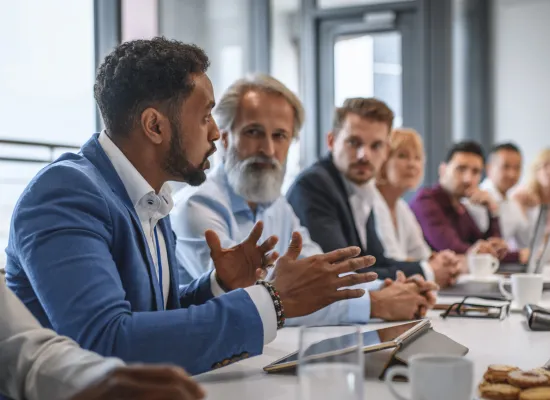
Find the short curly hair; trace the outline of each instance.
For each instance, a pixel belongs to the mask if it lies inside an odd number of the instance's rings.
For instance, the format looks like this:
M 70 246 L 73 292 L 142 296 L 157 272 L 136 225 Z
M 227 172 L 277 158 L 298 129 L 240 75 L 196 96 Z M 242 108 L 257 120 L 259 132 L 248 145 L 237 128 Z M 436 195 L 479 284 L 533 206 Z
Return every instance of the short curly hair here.
M 130 132 L 143 110 L 152 106 L 157 107 L 172 118 L 176 118 L 176 110 L 191 93 L 194 87 L 191 75 L 205 73 L 209 66 L 209 59 L 203 50 L 197 46 L 161 37 L 157 37 L 150 40 L 136 40 L 123 43 L 116 47 L 105 59 L 98 70 L 94 87 L 94 96 L 100 110 L 106 128 L 111 134 L 125 135 Z

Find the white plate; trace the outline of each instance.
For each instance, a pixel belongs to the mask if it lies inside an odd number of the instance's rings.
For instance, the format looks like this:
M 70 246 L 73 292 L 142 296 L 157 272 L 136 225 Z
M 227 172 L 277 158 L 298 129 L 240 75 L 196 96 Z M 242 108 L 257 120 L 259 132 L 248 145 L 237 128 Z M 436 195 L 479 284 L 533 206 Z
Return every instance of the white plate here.
M 476 277 L 470 274 L 465 274 L 461 276 L 460 275 L 459 281 L 464 281 L 487 282 L 499 282 L 499 281 L 504 279 L 505 281 L 510 282 L 510 278 L 502 275 L 496 274 L 491 275 L 484 277 Z M 543 282 L 546 283 L 550 283 L 550 276 L 543 276 Z
M 486 282 L 497 282 L 503 278 L 501 275 L 491 275 L 484 277 L 477 277 L 470 274 L 466 274 L 460 277 L 460 281 L 464 280 L 465 281 Z

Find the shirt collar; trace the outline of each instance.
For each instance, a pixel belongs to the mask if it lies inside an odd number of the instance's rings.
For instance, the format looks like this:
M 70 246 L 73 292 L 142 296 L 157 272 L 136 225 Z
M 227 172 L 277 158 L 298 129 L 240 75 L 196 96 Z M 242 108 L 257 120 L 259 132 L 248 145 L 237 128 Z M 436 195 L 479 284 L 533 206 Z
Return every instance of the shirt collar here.
M 373 189 L 375 185 L 375 180 L 373 179 L 366 183 L 361 185 L 358 185 L 350 181 L 344 174 L 340 173 L 347 193 L 349 197 L 356 195 L 362 199 L 369 201 L 373 200 Z
M 103 130 L 98 137 L 99 142 L 120 178 L 127 192 L 132 203 L 137 210 L 145 201 L 150 205 L 148 198 L 150 194 L 155 194 L 154 189 L 137 170 L 120 149 L 116 145 Z M 158 195 L 162 200 L 158 206 L 161 214 L 169 215 L 168 214 L 173 206 L 173 202 L 171 194 L 171 189 L 167 181 L 165 182 L 159 191 Z

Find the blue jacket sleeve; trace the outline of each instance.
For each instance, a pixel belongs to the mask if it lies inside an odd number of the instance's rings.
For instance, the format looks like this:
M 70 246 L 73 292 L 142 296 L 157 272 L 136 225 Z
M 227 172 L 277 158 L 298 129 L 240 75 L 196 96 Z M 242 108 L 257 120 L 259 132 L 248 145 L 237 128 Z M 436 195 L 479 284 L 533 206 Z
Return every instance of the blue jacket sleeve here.
M 140 265 L 116 265 L 112 254 L 113 216 L 101 191 L 91 177 L 74 167 L 53 166 L 41 175 L 26 191 L 15 210 L 12 226 L 13 246 L 50 323 L 58 333 L 71 337 L 83 347 L 107 356 L 116 356 L 128 362 L 172 363 L 185 367 L 192 375 L 209 370 L 213 365 L 226 359 L 260 354 L 263 347 L 263 329 L 261 319 L 249 295 L 242 289 L 212 299 L 206 282 L 199 280 L 181 291 L 183 304 L 206 302 L 201 305 L 192 305 L 184 309 L 134 312 L 134 308 L 128 299 L 129 295 L 138 296 L 140 288 L 123 286 L 118 268 L 141 268 Z
M 199 278 L 184 286 L 180 286 L 179 292 L 180 298 L 180 303 L 181 307 L 188 307 L 191 305 L 199 305 L 204 303 L 213 298 L 213 296 L 210 285 L 210 276 L 211 272 L 207 272 Z M 178 264 L 178 268 L 182 268 Z

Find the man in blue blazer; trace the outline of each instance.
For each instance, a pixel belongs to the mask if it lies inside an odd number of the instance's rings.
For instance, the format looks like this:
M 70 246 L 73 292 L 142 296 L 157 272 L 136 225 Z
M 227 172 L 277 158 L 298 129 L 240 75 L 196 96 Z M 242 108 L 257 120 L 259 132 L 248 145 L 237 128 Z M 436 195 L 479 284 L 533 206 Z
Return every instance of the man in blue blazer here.
M 301 237 L 295 233 L 286 254 L 276 260 L 273 281 L 255 283 L 258 269 L 268 267 L 279 256 L 271 252 L 277 239 L 272 237 L 257 245 L 263 227 L 259 222 L 245 241 L 230 249 L 222 249 L 217 235 L 211 231 L 205 232 L 216 270 L 193 281 L 179 282 L 174 236 L 167 216 L 173 204 L 167 182 L 171 180 L 197 185 L 203 182 L 219 133 L 210 113 L 215 103 L 212 86 L 206 74 L 209 60 L 201 49 L 175 41 L 157 38 L 123 43 L 107 56 L 98 71 L 94 92 L 106 129 L 89 140 L 78 154 L 66 154 L 39 172 L 24 191 L 14 210 L 7 251 L 6 282 L 43 325 L 72 338 L 84 347 L 107 356 L 117 356 L 128 362 L 170 362 L 184 367 L 194 375 L 262 352 L 263 345 L 274 339 L 285 318 L 306 315 L 339 300 L 360 297 L 365 291 L 358 289 L 339 289 L 375 279 L 376 273 L 341 275 L 373 264 L 373 257 L 357 257 L 360 249 L 353 247 L 339 250 L 308 260 L 297 260 L 301 247 Z

